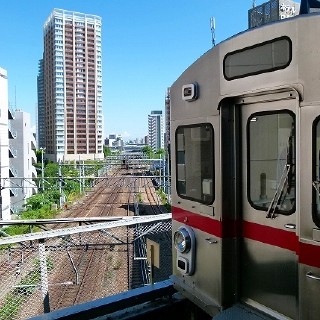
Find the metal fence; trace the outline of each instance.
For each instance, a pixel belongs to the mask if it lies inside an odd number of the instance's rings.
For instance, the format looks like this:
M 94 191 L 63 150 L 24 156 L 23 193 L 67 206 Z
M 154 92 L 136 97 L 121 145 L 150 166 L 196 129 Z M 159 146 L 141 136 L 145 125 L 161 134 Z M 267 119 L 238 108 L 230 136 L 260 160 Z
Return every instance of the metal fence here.
M 64 231 L 45 237 L 46 233 L 42 232 L 39 236 L 14 238 L 11 244 L 6 237 L 6 242 L 0 246 L 0 319 L 27 319 L 33 316 L 119 293 L 148 284 L 152 281 L 156 282 L 168 279 L 172 272 L 171 243 L 171 219 L 166 218 L 158 221 L 144 222 L 139 221 L 122 225 L 118 223 L 106 228 L 107 223 L 99 223 L 85 231 L 85 227 L 70 228 L 70 233 Z M 147 259 L 147 238 L 159 244 L 160 248 L 160 268 L 151 268 L 154 272 L 151 280 L 150 273 L 151 267 Z

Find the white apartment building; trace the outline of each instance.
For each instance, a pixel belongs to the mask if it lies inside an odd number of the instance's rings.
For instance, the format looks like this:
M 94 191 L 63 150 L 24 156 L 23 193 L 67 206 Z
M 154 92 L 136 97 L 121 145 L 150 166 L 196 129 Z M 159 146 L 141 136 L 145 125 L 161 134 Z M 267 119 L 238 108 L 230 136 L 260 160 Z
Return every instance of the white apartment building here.
M 4 220 L 10 219 L 10 196 L 9 173 L 9 152 L 8 123 L 8 88 L 7 71 L 1 68 L 0 69 L 0 218 Z
M 11 212 L 16 214 L 24 210 L 24 204 L 27 202 L 25 200 L 37 192 L 36 184 L 32 179 L 37 177 L 36 168 L 32 165 L 37 162 L 35 152 L 36 146 L 35 133 L 32 128 L 31 121 L 31 115 L 20 110 L 16 110 L 12 119 L 9 120 L 9 127 L 13 137 L 9 141 L 9 147 L 13 154 L 13 156 L 9 158 L 9 162 L 11 181 Z
M 164 124 L 162 111 L 151 111 L 151 115 L 148 115 L 148 143 L 154 151 L 165 148 L 164 147 Z

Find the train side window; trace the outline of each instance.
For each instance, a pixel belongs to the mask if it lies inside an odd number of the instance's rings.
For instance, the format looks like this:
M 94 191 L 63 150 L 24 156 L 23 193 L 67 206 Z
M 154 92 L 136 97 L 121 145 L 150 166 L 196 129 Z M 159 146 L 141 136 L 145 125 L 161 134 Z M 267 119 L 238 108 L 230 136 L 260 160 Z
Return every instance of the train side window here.
M 253 207 L 259 210 L 267 211 L 267 217 L 272 217 L 275 213 L 284 214 L 290 214 L 294 212 L 295 208 L 295 137 L 294 114 L 289 111 L 283 111 L 279 112 L 268 112 L 252 114 L 248 120 L 247 129 L 248 148 L 247 153 L 248 163 L 248 200 Z
M 314 223 L 319 227 L 320 227 L 320 117 L 318 117 L 315 121 L 313 125 L 313 170 L 312 174 L 313 186 L 314 187 L 313 192 L 313 207 L 312 214 Z
M 180 197 L 196 201 L 207 204 L 212 204 L 214 199 L 214 180 L 213 131 L 212 124 L 201 124 L 179 127 L 176 131 L 176 188 L 177 192 Z

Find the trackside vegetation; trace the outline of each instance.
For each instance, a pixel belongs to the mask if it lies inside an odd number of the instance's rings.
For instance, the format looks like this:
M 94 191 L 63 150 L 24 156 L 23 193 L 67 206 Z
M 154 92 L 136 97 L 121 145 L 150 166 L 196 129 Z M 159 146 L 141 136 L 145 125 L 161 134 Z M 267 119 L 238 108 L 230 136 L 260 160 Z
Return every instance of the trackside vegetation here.
M 60 204 L 68 205 L 81 197 L 83 193 L 95 183 L 94 179 L 98 174 L 99 170 L 103 169 L 104 165 L 101 161 L 87 161 L 79 163 L 76 162 L 64 164 L 54 163 L 45 161 L 43 165 L 44 171 L 42 176 L 42 165 L 41 160 L 35 166 L 38 172 L 38 177 L 35 181 L 38 188 L 38 192 L 26 200 L 25 210 L 18 214 L 18 219 L 48 219 L 56 217 L 61 209 Z M 31 231 L 29 226 L 20 225 L 22 226 L 11 226 L 2 229 L 7 235 L 15 235 L 28 233 Z M 32 231 L 36 231 L 35 227 Z
M 38 162 L 34 165 L 37 170 L 37 177 L 34 181 L 38 188 L 38 192 L 27 199 L 23 211 L 17 214 L 17 219 L 26 220 L 55 218 L 59 214 L 63 207 L 66 207 L 81 198 L 84 192 L 94 186 L 95 182 L 95 177 L 99 176 L 99 172 L 105 169 L 105 162 L 101 161 L 77 161 L 66 163 L 54 163 L 42 158 L 41 149 L 36 152 Z M 2 228 L 0 234 L 13 236 L 37 231 L 39 230 L 35 225 L 31 231 L 30 225 L 15 225 Z M 165 153 L 165 149 L 160 149 L 156 152 L 149 146 L 143 147 L 143 154 L 151 159 L 162 159 Z M 160 187 L 157 191 L 163 205 L 170 211 L 171 209 L 166 195 Z M 105 147 L 104 154 L 109 154 L 110 150 Z

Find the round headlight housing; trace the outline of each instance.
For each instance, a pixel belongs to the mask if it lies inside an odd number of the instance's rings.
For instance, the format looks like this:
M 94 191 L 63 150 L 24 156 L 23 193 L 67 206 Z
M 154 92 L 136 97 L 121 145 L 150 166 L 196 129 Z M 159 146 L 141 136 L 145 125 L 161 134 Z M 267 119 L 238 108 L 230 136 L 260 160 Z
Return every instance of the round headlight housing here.
M 187 253 L 191 248 L 191 237 L 187 229 L 183 227 L 180 227 L 174 234 L 174 245 L 177 250 L 182 253 Z

